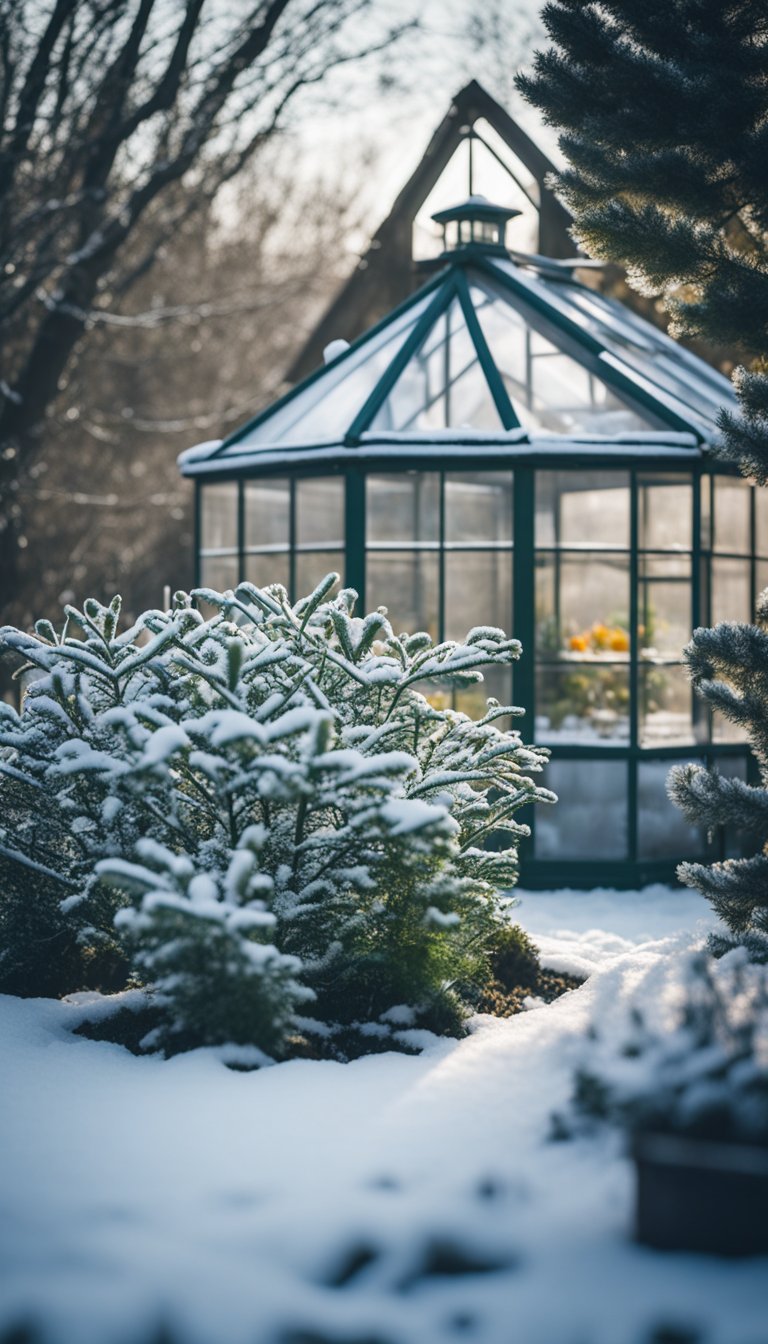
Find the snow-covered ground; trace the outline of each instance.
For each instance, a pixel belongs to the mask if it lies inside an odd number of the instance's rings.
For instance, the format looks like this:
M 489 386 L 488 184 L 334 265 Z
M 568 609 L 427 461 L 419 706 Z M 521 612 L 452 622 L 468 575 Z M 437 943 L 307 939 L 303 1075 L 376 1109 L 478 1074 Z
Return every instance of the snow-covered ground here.
M 655 887 L 640 893 L 530 893 L 518 912 L 552 966 L 590 974 L 585 986 L 554 1003 L 506 1021 L 481 1017 L 473 1034 L 462 1042 L 439 1042 L 418 1058 L 389 1054 L 344 1065 L 298 1061 L 255 1073 L 231 1072 L 209 1054 L 138 1059 L 117 1047 L 72 1036 L 67 1028 L 83 1011 L 77 1005 L 0 998 L 0 1329 L 17 1321 L 39 1322 L 46 1344 L 147 1344 L 162 1321 L 186 1344 L 512 1344 L 649 1344 L 659 1326 L 698 1334 L 703 1344 L 763 1344 L 768 1337 L 768 1263 L 654 1253 L 631 1242 L 631 1171 L 614 1135 L 555 1144 L 547 1141 L 550 1114 L 568 1099 L 574 1050 L 597 996 L 610 1009 L 664 954 L 704 931 L 706 907 L 699 896 Z

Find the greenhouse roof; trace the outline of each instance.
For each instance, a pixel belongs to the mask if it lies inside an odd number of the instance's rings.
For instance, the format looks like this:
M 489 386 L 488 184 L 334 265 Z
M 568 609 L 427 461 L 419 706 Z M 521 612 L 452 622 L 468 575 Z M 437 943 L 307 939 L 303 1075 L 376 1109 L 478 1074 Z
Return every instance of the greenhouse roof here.
M 696 456 L 717 436 L 717 410 L 735 400 L 730 382 L 710 366 L 623 305 L 577 281 L 573 264 L 500 253 L 463 234 L 436 274 L 406 302 L 292 391 L 225 439 L 202 444 L 180 455 L 183 473 L 207 476 L 314 463 L 325 466 L 358 457 L 412 458 L 481 455 L 485 458 L 559 455 Z

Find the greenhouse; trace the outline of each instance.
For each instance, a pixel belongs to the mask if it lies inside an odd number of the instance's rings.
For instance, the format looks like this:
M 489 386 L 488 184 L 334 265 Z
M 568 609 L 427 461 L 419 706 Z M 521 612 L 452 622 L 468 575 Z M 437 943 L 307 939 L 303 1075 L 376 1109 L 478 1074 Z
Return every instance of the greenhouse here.
M 474 625 L 489 624 L 513 631 L 525 650 L 511 677 L 497 675 L 472 695 L 456 696 L 456 706 L 474 713 L 487 693 L 525 708 L 524 736 L 553 750 L 546 782 L 561 798 L 556 808 L 538 808 L 523 858 L 523 880 L 527 886 L 622 884 L 669 877 L 679 859 L 739 853 L 739 836 L 692 831 L 667 800 L 664 782 L 672 760 L 715 761 L 724 773 L 747 777 L 748 747 L 692 693 L 680 656 L 693 628 L 726 619 L 749 621 L 757 592 L 768 583 L 768 496 L 708 458 L 719 408 L 734 401 L 727 379 L 644 320 L 575 277 L 580 263 L 509 253 L 504 244 L 508 212 L 476 197 L 435 217 L 444 230 L 444 251 L 418 291 L 358 341 L 329 346 L 324 367 L 227 439 L 200 445 L 181 455 L 181 470 L 197 483 L 197 580 L 214 588 L 281 582 L 296 599 L 332 569 L 360 593 L 365 610 L 384 604 L 396 631 L 428 630 L 435 639 L 460 638 Z

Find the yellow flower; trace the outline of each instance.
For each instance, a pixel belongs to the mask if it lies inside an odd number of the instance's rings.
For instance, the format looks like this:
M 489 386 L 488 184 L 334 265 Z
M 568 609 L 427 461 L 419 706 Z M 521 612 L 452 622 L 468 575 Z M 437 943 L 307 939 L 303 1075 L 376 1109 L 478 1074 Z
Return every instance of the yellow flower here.
M 569 641 L 569 646 L 572 651 L 581 652 L 586 652 L 589 647 L 589 637 L 585 634 L 578 634 L 571 637 Z
M 619 627 L 615 627 L 610 633 L 609 648 L 615 652 L 629 652 L 629 637 L 626 631 Z
M 611 633 L 605 624 L 598 622 L 593 625 L 591 633 L 593 642 L 596 648 L 601 649 L 608 647 Z

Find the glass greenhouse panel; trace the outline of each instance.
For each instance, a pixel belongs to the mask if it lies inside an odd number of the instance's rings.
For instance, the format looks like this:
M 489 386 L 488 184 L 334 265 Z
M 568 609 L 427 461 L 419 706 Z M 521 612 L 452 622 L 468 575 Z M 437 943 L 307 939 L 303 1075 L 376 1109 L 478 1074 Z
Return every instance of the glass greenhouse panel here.
M 751 575 L 750 563 L 748 559 L 713 557 L 711 564 L 711 595 L 710 618 L 712 625 L 725 621 L 740 622 L 750 622 L 752 618 Z
M 440 478 L 437 472 L 367 476 L 366 509 L 366 522 L 368 544 L 438 544 L 440 532 Z
M 639 681 L 640 741 L 643 747 L 656 747 L 687 743 L 693 741 L 694 736 L 692 723 L 693 693 L 687 668 L 679 664 L 652 662 L 641 664 Z
M 536 545 L 549 547 L 560 546 L 593 549 L 600 546 L 628 549 L 630 542 L 630 501 L 629 472 L 561 472 L 537 471 L 536 476 Z
M 740 830 L 733 826 L 726 826 L 723 830 L 724 858 L 740 858 L 754 853 L 755 847 L 755 839 L 754 832 Z M 717 756 L 716 767 L 720 774 L 728 778 L 738 778 L 746 783 L 748 777 L 747 762 L 743 756 Z
M 494 551 L 490 552 L 446 552 L 444 561 L 445 571 L 445 638 L 461 640 L 471 628 L 481 625 L 490 625 L 500 628 L 509 634 L 512 630 L 512 556 L 510 552 Z
M 459 691 L 443 691 L 446 698 L 441 702 L 445 705 L 449 705 L 475 719 L 483 717 L 487 709 L 487 700 L 492 697 L 499 701 L 501 705 L 514 705 L 513 678 L 512 670 L 507 668 L 488 668 L 483 672 L 484 681 Z M 500 728 L 506 730 L 519 726 L 519 720 L 510 716 L 496 721 Z
M 751 554 L 751 506 L 752 490 L 749 482 L 742 478 L 715 476 L 714 481 L 714 548 L 716 552 L 744 555 Z
M 321 544 L 343 549 L 345 528 L 345 489 L 343 477 L 312 477 L 296 482 L 295 509 L 296 543 L 299 548 Z
M 704 837 L 699 829 L 690 826 L 667 796 L 666 785 L 671 763 L 666 760 L 640 762 L 638 767 L 638 857 L 647 860 L 675 859 L 682 855 L 693 858 L 701 856 L 704 851 Z
M 755 551 L 757 555 L 768 559 L 768 487 L 757 487 L 754 492 L 755 512 Z
M 271 547 L 287 548 L 289 544 L 290 482 L 286 479 L 266 479 L 246 482 L 244 488 L 245 493 L 244 504 L 244 544 L 246 549 L 263 549 Z
M 366 605 L 369 611 L 381 605 L 387 606 L 390 622 L 395 633 L 427 631 L 435 641 L 438 637 L 439 556 L 434 552 L 384 552 L 368 551 L 366 563 Z
M 229 555 L 207 556 L 201 556 L 200 575 L 201 586 L 220 591 L 234 588 L 240 580 L 238 556 L 234 554 Z
M 662 477 L 656 475 L 640 477 L 638 484 L 638 511 L 639 545 L 641 549 L 656 550 L 690 550 L 692 545 L 693 513 L 693 489 L 690 475 Z
M 295 558 L 295 600 L 308 596 L 329 573 L 334 572 L 339 575 L 343 584 L 345 571 L 345 558 L 343 550 L 316 551 L 298 551 Z
M 549 434 L 570 434 L 581 432 L 606 434 L 647 430 L 653 423 L 638 413 L 602 380 L 571 356 L 564 353 L 530 324 L 530 319 L 512 306 L 508 294 L 476 281 L 470 288 L 470 294 L 489 348 L 521 424 L 531 432 Z
M 431 294 L 420 299 L 407 310 L 338 361 L 257 425 L 247 431 L 233 449 L 234 453 L 246 451 L 254 445 L 262 443 L 313 443 L 342 438 L 430 302 Z
M 237 548 L 238 542 L 238 482 L 225 482 L 205 485 L 201 491 L 201 547 L 202 551 Z
M 542 782 L 559 796 L 556 806 L 537 806 L 535 820 L 535 858 L 552 860 L 571 859 L 586 861 L 619 860 L 627 857 L 628 835 L 628 767 L 625 761 L 553 760 L 545 772 Z
M 689 558 L 677 555 L 665 556 L 643 556 L 639 559 L 638 640 L 641 656 L 661 656 L 679 658 L 685 645 L 689 642 L 693 625 L 691 585 L 690 581 L 691 563 Z
M 447 473 L 445 477 L 445 539 L 447 544 L 472 544 L 503 545 L 511 543 L 513 523 L 513 479 L 511 473 Z
M 503 428 L 458 299 L 454 299 L 429 331 L 422 345 L 406 365 L 369 426 L 372 431 L 397 432 L 466 427 L 495 430 Z
M 602 742 L 627 743 L 630 735 L 630 706 L 629 673 L 627 664 L 611 663 L 601 664 L 577 663 L 567 667 L 539 664 L 536 673 L 536 707 L 535 738 L 543 743 L 592 744 Z
M 279 583 L 290 593 L 290 562 L 288 552 L 273 552 L 247 554 L 244 558 L 245 573 L 244 578 L 258 587 L 263 588 L 271 584 Z
M 629 655 L 629 560 L 623 556 L 585 554 L 565 552 L 554 555 L 538 555 L 536 562 L 536 640 L 538 652 L 544 657 L 592 661 L 608 658 L 618 660 Z

